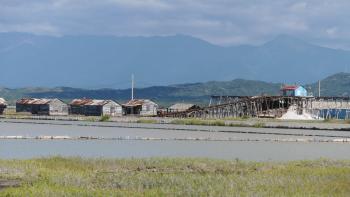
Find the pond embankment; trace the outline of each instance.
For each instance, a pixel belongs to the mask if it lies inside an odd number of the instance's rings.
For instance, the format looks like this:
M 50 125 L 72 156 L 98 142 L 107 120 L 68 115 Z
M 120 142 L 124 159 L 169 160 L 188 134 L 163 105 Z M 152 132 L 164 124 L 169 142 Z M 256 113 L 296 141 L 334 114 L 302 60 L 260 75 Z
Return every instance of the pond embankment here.
M 82 124 L 86 123 L 92 125 L 89 123 L 98 123 L 94 125 L 104 125 L 100 122 L 115 123 L 140 123 L 137 125 L 145 124 L 186 125 L 211 126 L 243 127 L 268 128 L 295 129 L 324 130 L 335 130 L 350 131 L 350 124 L 349 120 L 284 120 L 264 118 L 232 119 L 229 118 L 225 119 L 195 119 L 189 118 L 185 119 L 173 118 L 147 117 L 136 117 L 132 116 L 120 117 L 110 117 L 107 121 L 98 117 L 72 116 L 28 116 L 18 115 L 16 116 L 0 116 L 0 121 L 5 122 L 28 122 L 35 123 L 45 121 L 58 124 L 71 124 L 68 122 L 79 122 Z

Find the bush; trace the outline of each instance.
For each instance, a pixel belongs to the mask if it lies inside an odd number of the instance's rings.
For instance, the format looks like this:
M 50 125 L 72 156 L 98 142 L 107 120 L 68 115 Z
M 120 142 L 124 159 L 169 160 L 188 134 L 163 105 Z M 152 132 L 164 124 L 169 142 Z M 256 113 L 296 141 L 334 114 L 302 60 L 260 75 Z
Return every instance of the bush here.
M 258 122 L 254 124 L 253 127 L 258 128 L 262 128 L 266 126 L 266 124 L 261 122 Z
M 100 119 L 101 122 L 105 122 L 110 120 L 110 116 L 108 115 L 103 115 Z

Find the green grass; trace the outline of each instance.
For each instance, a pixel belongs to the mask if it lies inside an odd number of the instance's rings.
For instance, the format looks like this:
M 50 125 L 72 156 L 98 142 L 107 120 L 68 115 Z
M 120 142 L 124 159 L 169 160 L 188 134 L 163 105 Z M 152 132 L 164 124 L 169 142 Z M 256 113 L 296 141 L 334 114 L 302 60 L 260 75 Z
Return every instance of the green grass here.
M 344 124 L 350 124 L 350 120 L 346 119 L 347 120 L 339 119 L 327 118 L 329 119 L 325 119 L 321 122 L 327 123 L 331 123 Z
M 101 117 L 99 121 L 101 122 L 104 122 L 109 121 L 111 117 L 108 115 L 104 115 L 102 116 Z
M 266 127 L 266 124 L 262 122 L 256 122 L 258 123 L 254 123 L 252 126 L 256 128 L 262 128 Z
M 135 122 L 139 123 L 152 124 L 156 124 L 159 122 L 157 120 L 153 119 L 140 119 Z
M 228 161 L 201 159 L 175 159 L 163 158 L 141 159 L 123 159 L 115 160 L 70 158 L 55 157 L 51 158 L 28 160 L 0 160 L 0 180 L 20 180 L 21 186 L 14 188 L 1 189 L 0 196 L 350 196 L 350 161 L 332 161 L 328 160 L 306 161 L 300 161 L 284 163 L 262 162 L 243 162 L 238 160 Z
M 224 120 L 215 120 L 206 119 L 208 120 L 202 119 L 176 119 L 172 121 L 171 120 L 171 124 L 188 125 L 195 125 L 214 126 L 220 126 L 239 127 L 249 127 L 262 128 L 266 126 L 266 124 L 262 122 L 257 122 L 253 124 L 246 123 L 240 122 L 232 122 L 234 123 L 227 122 Z
M 226 124 L 224 120 L 212 120 L 196 119 L 192 119 L 188 118 L 190 119 L 178 119 L 171 121 L 171 124 L 189 125 L 198 125 L 215 126 L 226 126 Z

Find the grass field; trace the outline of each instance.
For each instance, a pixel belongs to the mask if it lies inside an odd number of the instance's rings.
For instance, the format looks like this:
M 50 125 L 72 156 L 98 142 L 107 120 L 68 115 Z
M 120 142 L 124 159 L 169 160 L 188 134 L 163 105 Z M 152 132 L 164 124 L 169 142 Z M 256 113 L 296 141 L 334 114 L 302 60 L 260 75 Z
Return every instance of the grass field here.
M 96 159 L 66 158 L 55 157 L 51 158 L 28 160 L 0 160 L 0 196 L 350 196 L 350 161 L 332 161 L 328 160 L 306 161 L 301 161 L 282 163 L 266 162 L 262 163 L 256 162 L 226 161 L 203 159 L 171 159 L 163 158 L 141 159 L 122 159 L 118 160 Z M 9 187 L 5 187 L 6 183 L 16 183 Z

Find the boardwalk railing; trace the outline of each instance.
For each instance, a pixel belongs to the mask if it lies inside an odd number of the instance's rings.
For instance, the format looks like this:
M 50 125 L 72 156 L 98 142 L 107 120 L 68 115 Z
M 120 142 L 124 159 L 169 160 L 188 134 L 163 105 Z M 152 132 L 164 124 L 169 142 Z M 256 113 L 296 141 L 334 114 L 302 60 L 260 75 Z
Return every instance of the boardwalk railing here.
M 349 97 L 296 97 L 274 96 L 254 96 L 250 97 L 246 96 L 212 96 L 210 106 L 204 108 L 163 114 L 163 116 L 170 117 L 184 117 L 211 118 L 222 118 L 231 117 L 235 118 L 242 117 L 269 117 L 273 118 L 280 117 L 288 110 L 290 106 L 295 105 L 297 110 L 297 114 L 301 114 L 307 112 L 317 116 L 321 116 L 324 118 L 339 118 L 340 112 L 346 110 L 346 113 L 350 112 L 350 101 Z M 213 100 L 217 102 L 213 105 Z M 348 113 L 345 117 L 349 117 Z

